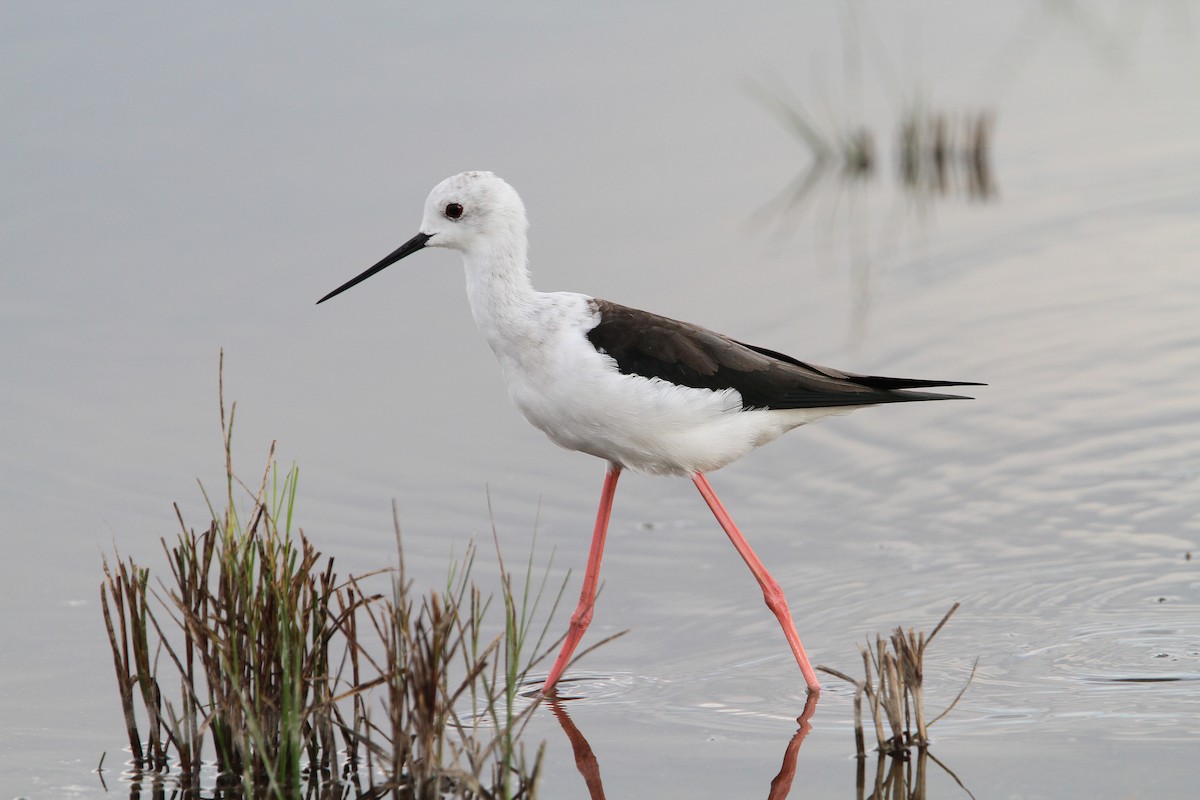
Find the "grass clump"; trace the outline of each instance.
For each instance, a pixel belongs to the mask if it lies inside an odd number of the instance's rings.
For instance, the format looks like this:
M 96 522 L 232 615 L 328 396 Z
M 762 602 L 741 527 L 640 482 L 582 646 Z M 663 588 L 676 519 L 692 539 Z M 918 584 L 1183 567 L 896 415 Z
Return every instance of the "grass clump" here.
M 974 676 L 977 660 L 960 692 L 945 710 L 928 721 L 924 702 L 925 650 L 961 604 L 955 603 L 930 633 L 897 627 L 887 639 L 877 634 L 874 642 L 859 647 L 864 667 L 864 679 L 858 680 L 833 668 L 821 665 L 816 668 L 855 685 L 854 705 L 856 753 L 859 762 L 857 777 L 858 798 L 864 797 L 866 755 L 862 708 L 864 695 L 867 700 L 873 721 L 878 755 L 874 788 L 871 797 L 901 800 L 922 800 L 925 796 L 925 766 L 931 759 L 950 775 L 967 794 L 973 797 L 956 775 L 929 752 L 929 728 L 953 709 L 962 697 Z
M 472 544 L 462 559 L 452 565 L 445 588 L 416 602 L 401 559 L 393 580 L 391 597 L 373 597 L 353 624 L 371 628 L 379 647 L 366 646 L 358 636 L 351 637 L 349 660 L 356 675 L 364 670 L 376 677 L 356 684 L 360 690 L 380 688 L 383 697 L 373 706 L 365 692 L 357 691 L 353 699 L 368 773 L 382 773 L 388 777 L 372 784 L 372 790 L 406 798 L 533 798 L 543 752 L 541 746 L 532 760 L 527 759 L 519 738 L 540 696 L 519 706 L 517 699 L 530 669 L 546 652 L 531 660 L 524 645 L 532 630 L 530 620 L 545 587 L 544 574 L 532 603 L 527 600 L 534 577 L 529 573 L 520 602 L 512 594 L 510 577 L 502 571 L 502 593 L 507 612 L 505 631 L 488 640 L 482 624 L 491 603 L 469 579 L 476 552 Z M 543 627 L 533 652 L 539 651 L 546 631 Z M 351 582 L 360 597 L 365 596 L 356 579 Z M 399 525 L 395 526 L 400 553 Z
M 857 680 L 835 669 L 823 666 L 817 668 L 855 685 L 855 731 L 857 756 L 866 757 L 862 718 L 862 697 L 867 697 L 874 725 L 878 751 L 890 755 L 905 755 L 913 748 L 926 748 L 930 742 L 928 728 L 952 710 L 961 698 L 974 675 L 975 666 L 960 692 L 946 709 L 927 723 L 924 699 L 924 651 L 961 604 L 955 602 L 930 634 L 897 627 L 887 639 L 877 634 L 873 645 L 860 646 L 865 676 L 863 680 Z
M 503 574 L 506 630 L 489 638 L 482 623 L 489 604 L 470 579 L 474 548 L 452 567 L 445 587 L 418 598 L 405 574 L 397 524 L 398 567 L 390 574 L 390 593 L 370 589 L 378 573 L 341 580 L 333 566 L 292 523 L 299 471 L 276 469 L 273 446 L 258 489 L 248 489 L 234 477 L 230 455 L 234 405 L 227 421 L 222 397 L 221 416 L 226 462 L 226 492 L 219 510 L 209 501 L 212 519 L 200 533 L 183 523 L 175 541 L 162 540 L 170 570 L 159 580 L 132 558 L 104 559 L 101 602 L 116 671 L 135 784 L 151 781 L 159 791 L 169 782 L 186 797 L 212 788 L 219 797 L 533 798 L 543 751 L 528 759 L 518 738 L 537 701 L 518 703 L 518 688 L 538 659 L 545 628 L 530 655 L 531 617 L 545 586 L 545 576 L 531 600 L 532 562 L 520 598 Z M 250 500 L 248 513 L 238 514 L 236 499 L 242 490 Z

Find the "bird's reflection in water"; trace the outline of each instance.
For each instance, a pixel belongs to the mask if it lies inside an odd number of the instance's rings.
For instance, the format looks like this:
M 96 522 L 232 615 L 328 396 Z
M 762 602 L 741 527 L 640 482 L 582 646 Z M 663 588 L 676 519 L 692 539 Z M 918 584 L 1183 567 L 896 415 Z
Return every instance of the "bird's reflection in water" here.
M 547 698 L 546 702 L 570 742 L 577 768 L 584 780 L 592 800 L 601 800 L 605 797 L 598 761 L 589 743 L 570 717 L 562 700 L 558 698 Z M 797 758 L 801 745 L 811 729 L 810 719 L 816 710 L 818 695 L 809 693 L 803 712 L 797 719 L 798 727 L 786 746 L 780 770 L 770 783 L 768 800 L 783 800 L 790 792 L 795 774 Z
M 590 799 L 597 800 L 604 798 L 604 792 L 598 762 L 590 745 L 568 714 L 562 701 L 556 698 L 547 700 L 550 709 L 570 741 L 576 765 L 588 788 Z

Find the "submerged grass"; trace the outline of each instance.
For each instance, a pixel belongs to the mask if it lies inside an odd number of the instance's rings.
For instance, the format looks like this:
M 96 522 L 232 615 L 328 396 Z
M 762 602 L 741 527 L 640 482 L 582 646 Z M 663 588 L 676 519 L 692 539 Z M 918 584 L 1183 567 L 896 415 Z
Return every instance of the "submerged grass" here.
M 995 115 L 990 109 L 950 112 L 932 107 L 919 92 L 896 101 L 901 110 L 894 126 L 894 156 L 900 188 L 909 196 L 920 201 L 957 195 L 972 201 L 988 202 L 999 193 L 992 168 L 992 145 Z M 836 176 L 849 185 L 872 178 L 884 160 L 875 143 L 877 134 L 864 123 L 832 121 L 833 113 L 826 113 L 826 121 L 810 111 L 802 100 L 781 82 L 770 85 L 757 81 L 747 81 L 744 90 L 769 113 L 806 149 L 811 161 L 778 197 L 795 209 L 827 179 Z
M 186 797 L 213 788 L 220 797 L 533 798 L 543 752 L 527 757 L 519 738 L 536 700 L 518 703 L 518 690 L 530 669 L 544 654 L 545 627 L 534 638 L 531 620 L 547 585 L 545 573 L 535 591 L 531 556 L 519 596 L 506 572 L 501 575 L 506 629 L 489 640 L 482 623 L 489 604 L 471 580 L 474 547 L 452 566 L 445 588 L 418 598 L 405 574 L 398 523 L 396 527 L 398 565 L 391 575 L 391 594 L 371 592 L 368 575 L 339 580 L 333 565 L 292 524 L 299 471 L 276 469 L 273 446 L 258 490 L 249 490 L 234 477 L 231 455 L 234 404 L 227 420 L 222 396 L 221 415 L 225 454 L 225 498 L 201 533 L 187 527 L 177 509 L 182 530 L 173 542 L 162 540 L 170 571 L 157 581 L 132 558 L 105 559 L 101 596 L 136 782 L 172 783 Z M 237 498 L 243 489 L 250 499 L 249 513 L 239 516 Z

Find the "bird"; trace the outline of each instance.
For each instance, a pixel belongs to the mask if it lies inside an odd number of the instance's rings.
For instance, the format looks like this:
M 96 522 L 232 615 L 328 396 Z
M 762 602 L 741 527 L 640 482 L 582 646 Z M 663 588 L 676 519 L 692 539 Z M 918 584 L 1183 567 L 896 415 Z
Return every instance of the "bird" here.
M 788 431 L 823 417 L 877 404 L 972 398 L 920 390 L 933 387 L 985 385 L 973 382 L 911 379 L 858 374 L 819 366 L 688 323 L 579 293 L 535 291 L 528 266 L 528 220 L 523 200 L 512 186 L 489 171 L 466 171 L 441 181 L 429 193 L 418 232 L 386 257 L 318 300 L 321 304 L 424 248 L 446 248 L 461 253 L 469 305 L 476 325 L 498 361 L 510 397 L 524 417 L 559 446 L 603 459 L 606 467 L 581 593 L 558 655 L 540 691 L 551 696 L 592 619 L 602 558 L 618 480 L 623 471 L 690 478 L 762 589 L 765 603 L 779 622 L 810 694 L 817 695 L 821 687 L 801 642 L 783 592 L 736 525 L 705 477 Z

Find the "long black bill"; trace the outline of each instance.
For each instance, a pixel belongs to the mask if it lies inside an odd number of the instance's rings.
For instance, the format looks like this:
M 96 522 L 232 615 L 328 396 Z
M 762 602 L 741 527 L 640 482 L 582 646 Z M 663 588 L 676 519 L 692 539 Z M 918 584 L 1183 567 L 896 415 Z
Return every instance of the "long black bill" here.
M 349 289 L 407 256 L 423 248 L 432 237 L 432 234 L 419 233 L 379 262 L 361 274 L 345 283 L 318 300 L 317 305 Z

